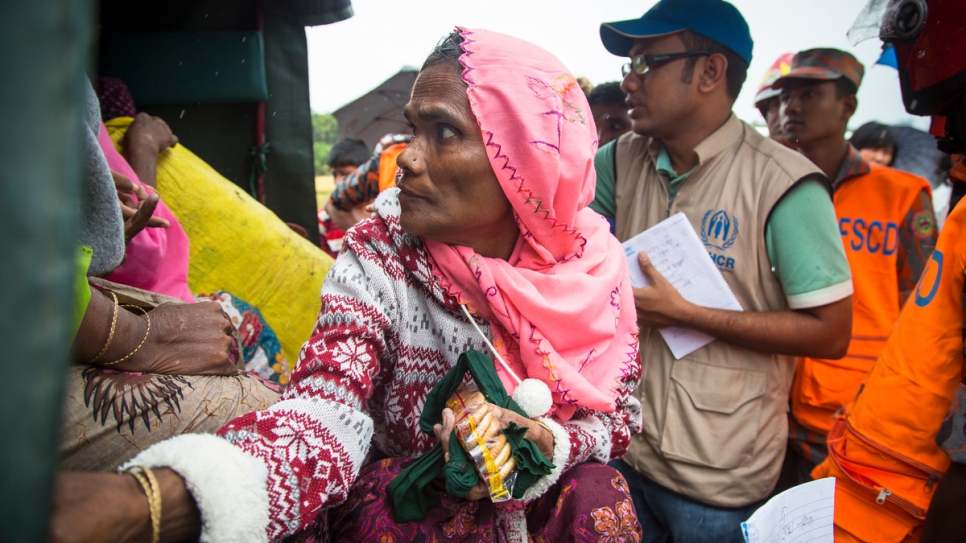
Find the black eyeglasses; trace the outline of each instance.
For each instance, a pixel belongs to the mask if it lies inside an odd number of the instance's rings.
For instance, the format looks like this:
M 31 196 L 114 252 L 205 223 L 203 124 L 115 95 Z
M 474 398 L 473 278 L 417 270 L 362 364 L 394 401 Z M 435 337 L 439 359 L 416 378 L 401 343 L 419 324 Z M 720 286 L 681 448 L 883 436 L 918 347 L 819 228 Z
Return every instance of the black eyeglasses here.
M 658 64 L 689 57 L 711 55 L 712 53 L 708 51 L 687 51 L 686 52 L 658 55 L 649 55 L 643 54 L 633 57 L 629 63 L 625 63 L 622 67 L 622 74 L 625 78 L 631 71 L 639 76 L 646 74 L 651 67 Z

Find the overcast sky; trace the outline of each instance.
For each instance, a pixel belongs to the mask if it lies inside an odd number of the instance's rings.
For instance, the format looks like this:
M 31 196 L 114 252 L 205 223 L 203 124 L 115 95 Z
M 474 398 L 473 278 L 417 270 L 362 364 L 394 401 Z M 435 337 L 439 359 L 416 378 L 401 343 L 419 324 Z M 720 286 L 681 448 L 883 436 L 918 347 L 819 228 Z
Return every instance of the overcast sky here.
M 343 22 L 307 29 L 312 111 L 328 114 L 365 93 L 407 65 L 418 67 L 439 39 L 457 25 L 501 32 L 531 41 L 556 55 L 577 76 L 585 76 L 595 84 L 620 79 L 620 67 L 627 59 L 613 56 L 604 49 L 599 38 L 599 23 L 640 17 L 655 1 L 601 0 L 494 0 L 475 2 L 460 0 L 352 0 L 355 16 Z M 760 80 L 775 59 L 782 54 L 824 45 L 850 51 L 866 66 L 866 75 L 858 95 L 859 107 L 849 126 L 853 129 L 870 120 L 928 128 L 928 120 L 904 113 L 896 70 L 874 64 L 879 55 L 881 42 L 873 39 L 852 47 L 845 34 L 867 0 L 732 0 L 748 21 L 755 44 L 748 78 L 734 108 L 738 116 L 750 123 L 761 119 L 752 102 Z

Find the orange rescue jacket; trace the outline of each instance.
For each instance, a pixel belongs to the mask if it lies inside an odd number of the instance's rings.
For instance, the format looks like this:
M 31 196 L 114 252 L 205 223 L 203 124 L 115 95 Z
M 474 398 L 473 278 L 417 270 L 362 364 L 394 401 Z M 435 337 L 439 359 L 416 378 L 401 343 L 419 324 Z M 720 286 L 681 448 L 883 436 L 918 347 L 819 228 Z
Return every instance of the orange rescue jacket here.
M 834 519 L 837 540 L 885 541 L 916 541 L 936 484 L 951 462 L 936 443 L 936 437 L 963 374 L 964 364 L 962 339 L 964 274 L 966 267 L 966 206 L 959 206 L 948 217 L 933 254 L 913 294 L 907 302 L 881 355 L 866 378 L 854 403 L 837 416 L 828 440 L 829 457 L 811 473 L 814 478 L 837 476 Z
M 871 165 L 871 172 L 844 181 L 835 190 L 833 199 L 843 242 L 850 265 L 854 287 L 853 302 L 852 337 L 846 356 L 839 360 L 799 358 L 792 388 L 792 415 L 798 423 L 815 432 L 826 434 L 832 429 L 834 412 L 853 401 L 862 381 L 882 351 L 901 310 L 897 262 L 899 251 L 899 231 L 910 208 L 923 190 L 932 193 L 928 181 L 918 176 L 886 167 Z

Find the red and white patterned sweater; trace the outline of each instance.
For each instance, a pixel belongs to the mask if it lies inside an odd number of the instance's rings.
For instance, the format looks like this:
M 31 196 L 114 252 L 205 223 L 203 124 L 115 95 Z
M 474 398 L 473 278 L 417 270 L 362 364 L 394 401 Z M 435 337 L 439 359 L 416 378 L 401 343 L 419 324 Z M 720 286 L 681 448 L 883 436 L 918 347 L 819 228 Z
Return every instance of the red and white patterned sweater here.
M 303 529 L 326 507 L 343 503 L 372 446 L 374 456 L 411 457 L 425 453 L 436 441 L 417 427 L 428 392 L 455 363 L 459 355 L 470 348 L 486 352 L 486 343 L 470 324 L 454 299 L 446 294 L 432 273 L 430 259 L 419 238 L 406 235 L 399 226 L 399 204 L 394 191 L 388 191 L 376 201 L 377 215 L 348 231 L 342 252 L 326 278 L 322 292 L 322 310 L 311 339 L 304 345 L 287 391 L 272 408 L 239 417 L 220 430 L 218 434 L 258 461 L 267 471 L 267 538 L 274 540 Z M 640 381 L 640 363 L 633 364 L 617 401 L 618 410 L 611 414 L 581 409 L 564 424 L 549 423 L 557 441 L 553 461 L 559 468 L 540 487 L 545 491 L 570 466 L 590 460 L 604 462 L 622 455 L 640 426 L 640 406 L 631 394 Z M 203 518 L 242 513 L 207 511 L 198 494 L 206 492 L 180 469 L 201 508 Z M 252 477 L 265 472 L 259 467 Z M 154 458 L 154 465 L 166 465 Z

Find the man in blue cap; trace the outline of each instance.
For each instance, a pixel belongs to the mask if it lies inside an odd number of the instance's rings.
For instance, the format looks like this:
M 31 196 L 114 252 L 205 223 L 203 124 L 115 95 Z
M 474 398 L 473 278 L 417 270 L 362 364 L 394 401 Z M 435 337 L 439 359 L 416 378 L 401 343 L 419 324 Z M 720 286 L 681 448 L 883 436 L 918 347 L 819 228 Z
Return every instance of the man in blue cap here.
M 616 236 L 623 241 L 678 212 L 685 214 L 744 310 L 739 312 L 705 308 L 684 300 L 643 254 L 639 261 L 652 286 L 635 290 L 645 376 L 636 396 L 642 402 L 643 433 L 634 437 L 626 455 L 615 465 L 627 477 L 647 542 L 742 542 L 740 525 L 771 492 L 777 480 L 786 448 L 788 396 L 797 356 L 843 357 L 850 339 L 852 282 L 838 230 L 826 176 L 803 156 L 763 136 L 733 115 L 732 107 L 744 81 L 753 50 L 747 22 L 733 6 L 721 0 L 663 0 L 638 19 L 600 25 L 603 44 L 613 54 L 629 57 L 622 83 L 633 131 L 600 149 L 596 161 L 599 191 L 594 208 L 615 219 Z M 677 361 L 656 329 L 673 326 L 700 331 L 717 339 Z

